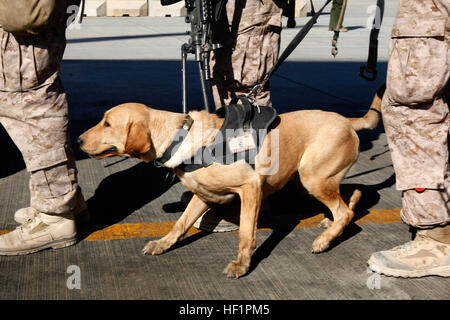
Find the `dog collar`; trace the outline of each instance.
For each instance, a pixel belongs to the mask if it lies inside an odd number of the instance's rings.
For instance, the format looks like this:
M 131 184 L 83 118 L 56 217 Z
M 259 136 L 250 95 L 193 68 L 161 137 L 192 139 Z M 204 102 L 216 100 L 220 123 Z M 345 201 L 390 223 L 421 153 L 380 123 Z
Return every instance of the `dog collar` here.
M 184 121 L 182 126 L 178 131 L 174 139 L 171 144 L 166 150 L 160 158 L 154 160 L 155 165 L 159 167 L 162 166 L 175 154 L 187 135 L 194 122 L 194 120 L 189 116 L 191 115 L 187 115 Z

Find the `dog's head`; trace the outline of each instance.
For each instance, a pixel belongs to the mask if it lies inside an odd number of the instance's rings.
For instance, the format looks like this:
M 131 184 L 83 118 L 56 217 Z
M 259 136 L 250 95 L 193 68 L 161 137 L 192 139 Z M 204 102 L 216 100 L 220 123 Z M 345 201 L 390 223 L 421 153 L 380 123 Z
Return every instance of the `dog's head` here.
M 148 109 L 145 105 L 134 103 L 125 103 L 117 106 L 107 111 L 104 115 L 103 119 L 96 125 L 84 133 L 78 138 L 78 142 L 82 150 L 94 158 L 100 159 L 113 156 L 126 156 L 130 157 L 141 158 L 151 150 L 151 145 L 150 132 L 148 126 Z

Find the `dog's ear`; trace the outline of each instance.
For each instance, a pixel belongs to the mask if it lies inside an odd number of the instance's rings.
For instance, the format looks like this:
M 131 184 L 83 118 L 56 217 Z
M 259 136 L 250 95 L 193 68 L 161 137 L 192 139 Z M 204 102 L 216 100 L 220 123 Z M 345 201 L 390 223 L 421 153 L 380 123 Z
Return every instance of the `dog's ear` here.
M 144 154 L 150 151 L 151 146 L 150 135 L 148 128 L 144 123 L 140 122 L 130 123 L 128 128 L 128 132 L 127 139 L 125 145 L 125 153 L 131 156 L 136 157 Z

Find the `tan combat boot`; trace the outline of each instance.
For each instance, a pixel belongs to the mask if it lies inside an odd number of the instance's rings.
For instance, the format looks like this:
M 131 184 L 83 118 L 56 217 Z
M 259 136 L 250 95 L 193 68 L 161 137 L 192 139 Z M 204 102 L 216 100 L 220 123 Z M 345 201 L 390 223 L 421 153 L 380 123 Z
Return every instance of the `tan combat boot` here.
M 450 224 L 443 228 L 439 227 L 429 230 L 418 230 L 415 239 L 405 244 L 396 247 L 390 250 L 377 252 L 372 255 L 368 262 L 369 267 L 372 271 L 389 276 L 411 278 L 429 276 L 435 276 L 450 277 Z
M 56 249 L 66 247 L 77 243 L 77 235 L 76 224 L 72 213 L 65 215 L 49 215 L 38 212 L 24 224 L 18 227 L 13 231 L 4 235 L 0 236 L 0 255 L 15 255 L 30 254 L 44 249 L 51 248 Z
M 82 223 L 87 222 L 90 218 L 87 206 L 84 198 L 81 192 L 77 192 L 77 202 L 75 207 L 72 213 L 74 214 L 77 223 Z M 32 207 L 25 207 L 27 208 L 22 208 L 16 211 L 14 215 L 14 218 L 17 223 L 22 224 L 26 223 L 30 219 L 40 212 Z

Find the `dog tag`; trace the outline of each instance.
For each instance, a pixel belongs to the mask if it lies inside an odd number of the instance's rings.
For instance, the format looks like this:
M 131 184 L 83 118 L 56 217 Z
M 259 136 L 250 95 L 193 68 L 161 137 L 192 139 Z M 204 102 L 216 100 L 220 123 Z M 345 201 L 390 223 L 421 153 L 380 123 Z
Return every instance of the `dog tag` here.
M 237 153 L 255 148 L 256 148 L 256 145 L 254 141 L 253 136 L 251 133 L 245 133 L 245 134 L 238 136 L 233 137 L 228 139 L 228 145 L 232 153 Z

